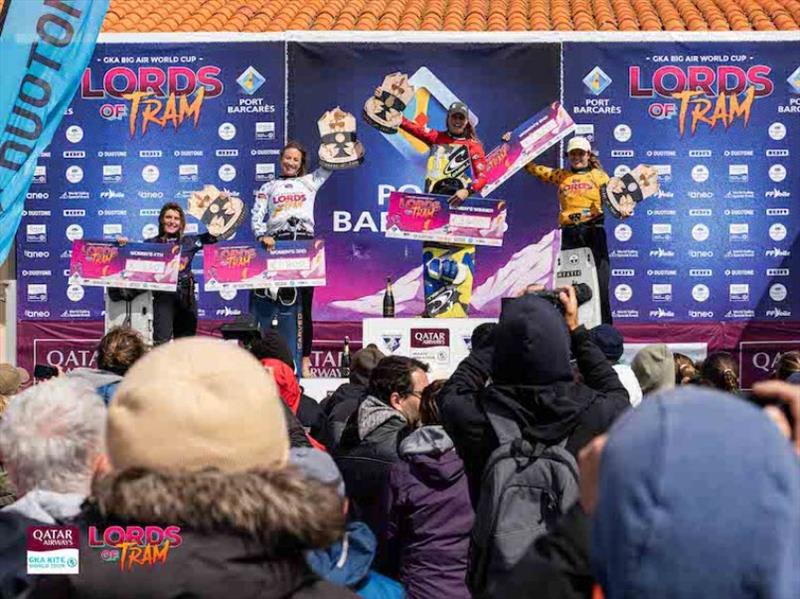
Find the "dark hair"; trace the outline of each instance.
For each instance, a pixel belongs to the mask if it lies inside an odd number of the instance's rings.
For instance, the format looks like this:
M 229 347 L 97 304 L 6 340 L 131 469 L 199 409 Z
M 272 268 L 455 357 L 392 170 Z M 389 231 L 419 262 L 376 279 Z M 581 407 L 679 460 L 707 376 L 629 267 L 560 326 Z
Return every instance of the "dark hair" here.
M 738 366 L 733 356 L 727 352 L 716 352 L 709 355 L 704 361 L 701 368 L 700 378 L 703 385 L 712 387 L 733 393 L 739 392 L 739 379 Z
M 97 364 L 99 369 L 115 373 L 122 376 L 140 358 L 147 352 L 147 348 L 140 334 L 129 327 L 115 327 L 103 336 L 97 348 Z
M 249 344 L 248 349 L 253 356 L 260 361 L 264 359 L 272 358 L 282 361 L 293 370 L 295 369 L 294 360 L 290 347 L 284 338 L 275 330 L 270 329 L 263 332 L 262 337 L 255 340 Z
M 438 406 L 438 397 L 442 389 L 446 383 L 448 379 L 437 379 L 429 384 L 423 391 L 421 395 L 420 406 L 419 410 L 420 414 L 420 423 L 423 425 L 437 425 L 441 423 Z
M 174 202 L 168 202 L 161 207 L 158 219 L 158 235 L 161 239 L 166 235 L 163 220 L 167 211 L 171 210 L 176 211 L 179 215 L 181 226 L 178 237 L 182 237 L 186 224 L 186 217 L 183 208 L 178 204 Z
M 369 377 L 368 394 L 389 405 L 391 394 L 395 392 L 402 396 L 410 395 L 414 390 L 412 375 L 415 370 L 420 370 L 427 373 L 429 369 L 427 364 L 415 359 L 402 356 L 388 356 L 379 361 Z
M 306 149 L 298 142 L 290 139 L 280 151 L 279 158 L 282 159 L 286 151 L 290 149 L 297 149 L 301 154 L 301 161 L 297 176 L 301 177 L 308 173 L 308 157 Z
M 793 374 L 800 372 L 800 351 L 796 350 L 792 350 L 782 354 L 775 365 L 773 373 L 773 377 L 780 380 L 786 380 Z
M 697 370 L 694 362 L 687 356 L 680 353 L 674 352 L 673 355 L 675 371 L 675 384 L 678 386 L 689 382 L 696 378 L 697 374 Z

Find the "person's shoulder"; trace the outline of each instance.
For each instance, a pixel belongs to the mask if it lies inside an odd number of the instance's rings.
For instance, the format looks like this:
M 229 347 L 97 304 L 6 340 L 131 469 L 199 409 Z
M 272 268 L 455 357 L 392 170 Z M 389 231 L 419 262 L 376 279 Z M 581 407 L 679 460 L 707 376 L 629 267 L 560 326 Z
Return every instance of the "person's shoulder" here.
M 291 595 L 292 599 L 345 599 L 356 598 L 359 596 L 349 589 L 318 578 L 313 582 L 297 590 Z

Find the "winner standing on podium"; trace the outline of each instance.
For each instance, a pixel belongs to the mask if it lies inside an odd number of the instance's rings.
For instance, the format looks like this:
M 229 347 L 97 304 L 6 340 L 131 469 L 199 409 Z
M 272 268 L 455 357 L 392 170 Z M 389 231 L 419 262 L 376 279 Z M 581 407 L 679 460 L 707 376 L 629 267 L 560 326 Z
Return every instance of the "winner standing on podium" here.
M 325 113 L 318 121 L 321 135 L 320 167 L 308 174 L 308 156 L 303 146 L 295 141 L 289 141 L 280 153 L 280 177 L 263 185 L 257 194 L 251 217 L 251 224 L 254 238 L 270 251 L 278 241 L 308 240 L 314 238 L 314 211 L 316 194 L 334 170 L 350 168 L 363 162 L 364 148 L 356 139 L 354 118 L 337 107 Z M 300 288 L 260 289 L 251 292 L 249 308 L 260 324 L 262 331 L 271 329 L 276 301 L 285 307 L 291 306 L 300 298 L 302 314 L 302 377 L 310 377 L 310 360 L 313 338 L 313 322 L 312 318 L 313 286 Z

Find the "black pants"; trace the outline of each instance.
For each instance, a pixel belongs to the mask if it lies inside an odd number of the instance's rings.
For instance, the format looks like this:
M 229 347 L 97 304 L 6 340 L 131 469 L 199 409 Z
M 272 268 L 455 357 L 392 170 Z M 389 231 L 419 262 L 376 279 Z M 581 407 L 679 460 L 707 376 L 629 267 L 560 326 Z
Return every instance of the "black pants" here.
M 197 328 L 197 304 L 194 295 L 194 281 L 179 284 L 177 292 L 154 292 L 153 308 L 154 324 L 154 344 L 157 345 L 175 338 L 195 336 Z
M 610 275 L 610 267 L 606 233 L 602 223 L 596 224 L 581 224 L 562 227 L 562 250 L 573 249 L 584 247 L 590 248 L 594 259 L 598 277 L 598 284 L 600 296 L 601 314 L 602 322 L 606 324 L 613 324 L 613 320 L 610 305 L 609 291 Z
M 313 340 L 313 330 L 312 309 L 314 289 L 313 287 L 300 288 L 299 293 L 302 304 L 301 306 L 302 314 L 302 357 L 308 357 L 311 355 Z

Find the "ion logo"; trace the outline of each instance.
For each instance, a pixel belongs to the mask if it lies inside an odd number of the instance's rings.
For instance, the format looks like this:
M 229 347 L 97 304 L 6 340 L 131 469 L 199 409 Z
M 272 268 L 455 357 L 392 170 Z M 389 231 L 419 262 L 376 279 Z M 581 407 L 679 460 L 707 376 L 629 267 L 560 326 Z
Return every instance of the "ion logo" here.
M 142 171 L 142 177 L 145 182 L 150 183 L 154 183 L 159 179 L 160 173 L 159 169 L 154 165 L 146 165 Z
M 710 232 L 708 226 L 702 223 L 698 223 L 693 227 L 691 232 L 693 239 L 699 242 L 704 242 L 709 238 Z
M 771 285 L 769 289 L 769 293 L 770 297 L 773 301 L 780 302 L 784 301 L 788 297 L 788 292 L 786 286 L 780 283 L 776 283 Z
M 620 142 L 626 142 L 630 140 L 632 135 L 632 130 L 627 124 L 621 124 L 616 126 L 613 133 L 616 140 Z
M 625 284 L 621 284 L 616 286 L 614 292 L 616 299 L 621 302 L 626 302 L 630 300 L 633 295 L 633 291 L 630 285 Z
M 779 141 L 784 139 L 786 135 L 786 128 L 784 124 L 779 122 L 774 122 L 769 126 L 768 131 L 769 137 L 775 141 Z
M 709 176 L 709 171 L 707 167 L 703 165 L 697 165 L 692 168 L 691 175 L 693 180 L 697 182 L 704 182 L 708 180 Z
M 65 232 L 66 236 L 69 241 L 73 241 L 78 240 L 83 238 L 84 232 L 81 226 L 77 224 L 72 224 L 67 227 Z
M 787 235 L 787 228 L 781 223 L 773 223 L 769 229 L 769 235 L 772 240 L 777 241 L 781 241 L 785 239 Z
M 625 224 L 618 224 L 615 228 L 614 232 L 616 239 L 622 242 L 626 242 L 630 240 L 632 236 L 632 229 L 629 225 Z
M 218 174 L 220 179 L 225 182 L 229 182 L 235 179 L 236 175 L 236 170 L 234 166 L 230 164 L 224 164 L 218 168 Z
M 218 130 L 218 134 L 221 139 L 225 141 L 229 141 L 233 139 L 236 135 L 237 131 L 235 125 L 229 122 L 224 122 L 219 126 Z
M 67 140 L 72 143 L 78 143 L 83 139 L 84 135 L 83 129 L 77 125 L 72 125 L 66 129 L 65 135 Z
M 696 284 L 692 289 L 692 296 L 695 301 L 700 302 L 704 302 L 708 300 L 710 296 L 710 291 L 708 287 L 704 284 Z
M 784 166 L 780 164 L 773 164 L 769 169 L 769 176 L 771 180 L 775 182 L 779 182 L 783 181 L 786 177 L 786 170 Z
M 68 298 L 73 302 L 77 302 L 82 300 L 85 294 L 84 289 L 81 285 L 74 284 L 69 286 L 66 293 Z
M 67 180 L 71 183 L 77 183 L 83 180 L 84 174 L 83 170 L 80 166 L 72 165 L 67 168 L 65 175 Z

